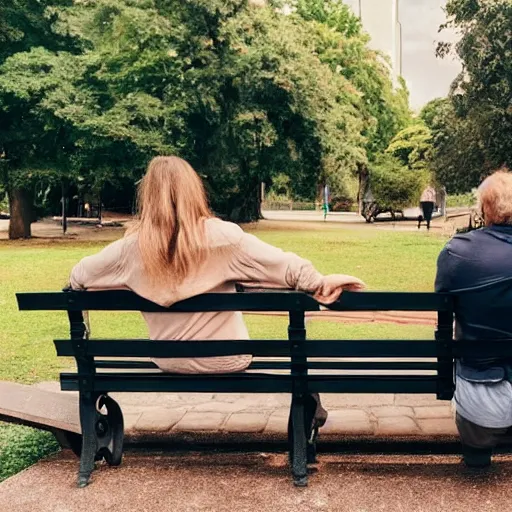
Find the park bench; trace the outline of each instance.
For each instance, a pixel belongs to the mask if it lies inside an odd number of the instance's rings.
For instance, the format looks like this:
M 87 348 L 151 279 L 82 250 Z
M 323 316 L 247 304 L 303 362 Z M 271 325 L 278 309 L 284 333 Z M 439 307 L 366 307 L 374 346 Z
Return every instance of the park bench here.
M 204 295 L 192 298 L 168 308 L 162 307 L 128 291 L 112 291 L 92 292 L 70 291 L 55 293 L 18 293 L 19 310 L 67 310 L 70 324 L 70 339 L 59 339 L 54 341 L 58 356 L 74 356 L 78 371 L 61 373 L 61 390 L 79 392 L 79 407 L 82 436 L 77 436 L 72 446 L 80 458 L 78 485 L 82 487 L 88 484 L 95 461 L 103 459 L 110 465 L 120 465 L 123 451 L 123 416 L 119 405 L 107 393 L 116 392 L 290 393 L 291 397 L 289 428 L 289 453 L 294 485 L 307 486 L 308 464 L 315 461 L 316 432 L 311 432 L 312 411 L 307 406 L 308 393 L 432 393 L 442 400 L 451 400 L 454 390 L 453 359 L 457 354 L 456 344 L 452 342 L 453 298 L 448 295 L 428 293 L 345 293 L 329 309 L 343 311 L 436 311 L 439 319 L 434 340 L 322 340 L 306 341 L 305 312 L 320 311 L 321 307 L 311 296 L 298 292 L 260 292 Z M 262 312 L 287 312 L 289 316 L 288 340 L 161 341 L 122 339 L 91 339 L 86 329 L 83 312 L 92 310 L 113 311 L 176 312 L 229 311 Z M 141 358 L 230 356 L 236 354 L 252 354 L 255 358 L 248 372 L 208 375 L 184 375 L 159 372 L 151 361 Z

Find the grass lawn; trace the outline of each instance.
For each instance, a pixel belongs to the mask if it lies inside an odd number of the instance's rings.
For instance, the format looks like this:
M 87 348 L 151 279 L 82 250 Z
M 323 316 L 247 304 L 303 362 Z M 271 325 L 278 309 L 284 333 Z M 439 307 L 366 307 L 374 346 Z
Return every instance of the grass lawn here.
M 14 292 L 25 291 L 56 291 L 65 286 L 72 266 L 83 257 L 95 253 L 107 243 L 69 241 L 44 244 L 28 242 L 0 244 L 0 379 L 26 383 L 56 379 L 60 370 L 73 363 L 56 359 L 52 339 L 68 336 L 67 315 L 61 312 L 18 312 Z M 353 274 L 363 279 L 371 290 L 412 291 L 432 291 L 437 256 L 445 242 L 444 238 L 424 233 L 393 232 L 376 229 L 344 229 L 340 226 L 311 229 L 290 230 L 274 229 L 269 225 L 247 228 L 267 242 L 310 259 L 321 272 Z M 352 338 L 421 338 L 434 336 L 431 328 L 422 326 L 400 326 L 381 324 L 344 324 L 316 321 L 308 324 L 309 339 Z M 91 320 L 94 337 L 145 337 L 147 331 L 138 313 L 94 313 Z M 9 448 L 15 439 L 19 439 L 21 448 L 34 445 L 42 449 L 36 455 L 46 453 L 54 446 L 46 434 L 23 428 L 0 426 L 0 466 L 7 467 L 2 458 L 16 448 Z M 248 316 L 247 321 L 252 338 L 286 338 L 286 318 Z M 7 475 L 0 471 L 0 481 Z
M 33 244 L 25 243 L 0 243 L 0 379 L 28 383 L 57 378 L 58 372 L 67 362 L 57 360 L 51 339 L 68 336 L 67 315 L 61 312 L 18 312 L 14 292 L 21 291 L 58 291 L 65 285 L 72 266 L 83 257 L 97 252 L 106 244 L 98 242 Z M 423 233 L 409 233 L 368 229 L 331 229 L 297 231 L 249 228 L 265 241 L 310 259 L 321 272 L 328 273 L 338 272 L 356 275 L 364 280 L 371 290 L 431 291 L 433 285 L 437 255 L 446 240 Z M 412 336 L 416 333 L 425 334 L 425 328 L 367 324 L 359 325 L 345 325 L 317 322 L 310 325 L 309 334 L 311 338 L 344 336 L 349 338 L 365 336 L 384 337 L 401 335 Z M 98 337 L 132 336 L 139 337 L 147 335 L 144 323 L 138 313 L 94 313 L 92 317 L 93 334 Z M 284 319 L 256 316 L 247 320 L 253 337 L 285 337 L 286 323 Z
M 55 452 L 59 449 L 59 445 L 51 433 L 21 426 L 0 423 L 0 482 L 10 476 L 15 474 L 38 461 L 38 460 Z

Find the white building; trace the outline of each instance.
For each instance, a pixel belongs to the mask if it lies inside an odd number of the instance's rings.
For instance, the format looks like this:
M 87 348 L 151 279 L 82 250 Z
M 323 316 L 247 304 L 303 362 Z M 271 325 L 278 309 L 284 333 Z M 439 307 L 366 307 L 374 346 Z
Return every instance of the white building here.
M 402 40 L 401 27 L 399 19 L 399 0 L 344 0 L 345 3 L 350 6 L 356 15 L 361 19 L 363 27 L 369 34 L 371 38 L 370 46 L 373 48 L 382 52 L 390 58 L 393 76 L 395 80 L 402 74 Z

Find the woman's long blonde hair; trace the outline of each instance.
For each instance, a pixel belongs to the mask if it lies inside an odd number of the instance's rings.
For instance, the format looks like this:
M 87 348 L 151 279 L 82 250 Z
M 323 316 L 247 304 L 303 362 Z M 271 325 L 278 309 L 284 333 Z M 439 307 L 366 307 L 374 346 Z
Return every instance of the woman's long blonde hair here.
M 168 284 L 178 284 L 203 263 L 208 253 L 208 242 L 204 221 L 212 216 L 201 179 L 188 162 L 176 156 L 158 156 L 151 161 L 144 177 L 139 184 L 137 201 L 138 211 L 138 221 L 128 230 L 127 235 L 137 232 L 139 248 L 145 272 L 152 282 L 164 281 Z

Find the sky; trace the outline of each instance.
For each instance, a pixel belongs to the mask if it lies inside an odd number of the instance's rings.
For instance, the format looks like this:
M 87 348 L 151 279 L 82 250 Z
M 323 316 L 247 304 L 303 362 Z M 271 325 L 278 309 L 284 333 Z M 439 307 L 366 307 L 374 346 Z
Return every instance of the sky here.
M 400 0 L 399 9 L 399 16 L 402 27 L 402 73 L 410 90 L 411 96 L 411 105 L 415 110 L 434 98 L 447 95 L 451 83 L 461 70 L 461 63 L 452 57 L 442 59 L 436 58 L 435 53 L 436 42 L 440 40 L 453 41 L 456 37 L 452 31 L 445 31 L 438 33 L 439 26 L 447 20 L 443 8 L 446 0 Z
M 443 59 L 436 58 L 435 51 L 437 40 L 452 41 L 456 38 L 452 31 L 444 31 L 439 35 L 438 30 L 439 26 L 447 20 L 443 10 L 446 0 L 399 0 L 399 17 L 402 27 L 402 74 L 406 81 L 410 92 L 410 101 L 413 109 L 418 110 L 426 103 L 434 98 L 447 95 L 451 83 L 460 71 L 461 67 L 460 62 L 451 57 Z M 355 4 L 359 0 L 344 0 L 348 4 Z

